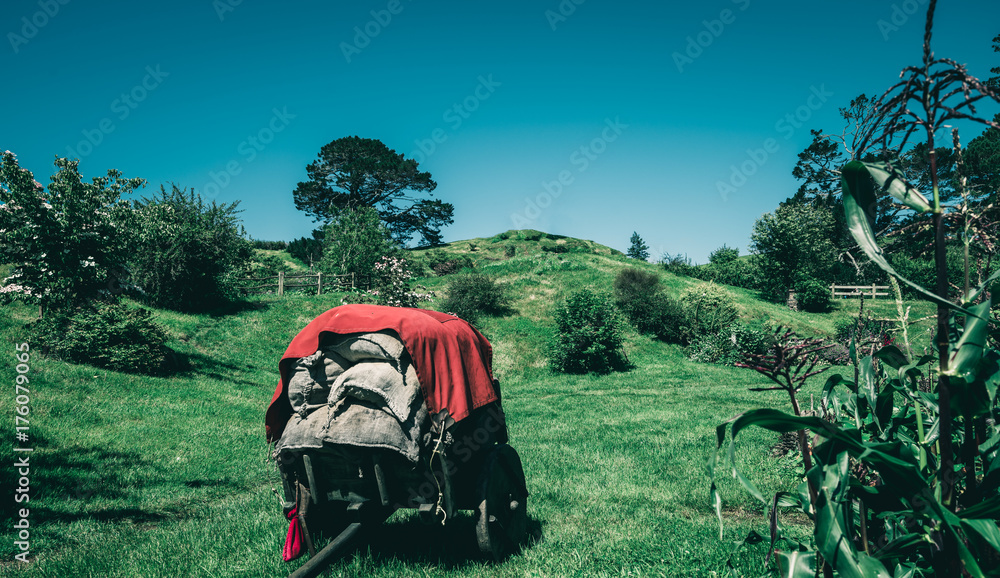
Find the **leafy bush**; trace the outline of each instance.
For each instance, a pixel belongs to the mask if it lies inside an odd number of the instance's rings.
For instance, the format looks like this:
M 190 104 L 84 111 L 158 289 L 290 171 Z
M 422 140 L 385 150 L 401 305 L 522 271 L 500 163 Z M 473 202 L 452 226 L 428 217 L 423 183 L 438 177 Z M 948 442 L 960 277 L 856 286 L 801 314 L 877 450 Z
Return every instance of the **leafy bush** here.
M 173 185 L 169 193 L 162 185 L 159 195 L 141 200 L 134 205 L 139 224 L 130 262 L 132 280 L 142 290 L 143 300 L 150 305 L 184 311 L 204 311 L 238 299 L 239 277 L 245 274 L 253 254 L 252 244 L 247 240 L 237 217 L 237 203 L 221 205 L 213 201 L 209 204 L 193 191 L 189 193 Z
M 376 264 L 384 257 L 397 255 L 400 251 L 393 241 L 390 232 L 383 223 L 377 211 L 369 206 L 355 209 L 344 209 L 339 212 L 337 218 L 327 227 L 324 235 L 325 241 L 323 257 L 321 264 L 322 269 L 336 274 L 347 275 L 353 273 L 358 279 L 363 279 L 372 274 Z
M 40 305 L 44 310 L 69 309 L 117 291 L 129 253 L 135 251 L 129 241 L 131 211 L 121 197 L 146 183 L 140 179 L 123 179 L 119 171 L 109 170 L 106 177 L 94 178 L 92 183 L 84 183 L 78 169 L 78 162 L 60 158 L 55 159 L 56 171 L 47 190 L 35 180 L 31 172 L 20 167 L 14 154 L 7 150 L 0 157 L 0 262 L 14 266 L 10 277 L 0 280 L 0 293 L 3 297 Z
M 760 355 L 765 354 L 773 344 L 773 336 L 770 332 L 738 322 L 734 322 L 723 331 L 712 333 L 702 334 L 689 346 L 688 351 L 689 358 L 699 362 L 732 365 L 745 359 L 751 354 Z
M 162 374 L 168 371 L 173 352 L 165 345 L 168 338 L 166 331 L 152 321 L 150 311 L 142 308 L 133 308 L 120 301 L 81 307 L 75 310 L 47 316 L 28 327 L 36 342 L 51 354 L 68 361 L 87 364 L 123 372 L 153 375 Z
M 545 238 L 546 234 L 542 232 L 535 230 L 528 229 L 526 230 L 522 230 L 518 232 L 517 237 L 519 239 L 529 241 L 538 241 Z
M 703 335 L 721 333 L 738 320 L 739 312 L 736 306 L 733 302 L 734 298 L 729 292 L 713 283 L 707 283 L 686 290 L 681 295 L 680 300 L 686 311 L 689 321 L 689 327 L 692 341 Z
M 497 284 L 493 277 L 480 273 L 466 273 L 453 278 L 447 288 L 448 297 L 441 303 L 439 309 L 451 313 L 470 322 L 475 323 L 481 315 L 502 316 L 510 313 L 510 299 L 502 285 Z
M 572 294 L 555 308 L 554 318 L 557 326 L 556 338 L 551 345 L 551 365 L 554 370 L 569 373 L 583 373 L 592 372 L 603 373 L 626 368 L 628 363 L 623 351 L 623 321 L 620 314 L 607 297 L 594 293 L 586 288 Z
M 721 266 L 736 262 L 739 256 L 739 248 L 731 248 L 724 244 L 709 254 L 709 262 L 712 264 Z
M 801 280 L 795 284 L 795 291 L 799 306 L 803 310 L 809 312 L 828 312 L 832 305 L 832 298 L 829 285 L 813 278 L 809 278 Z
M 506 245 L 504 253 L 506 258 L 513 258 L 516 254 L 516 246 L 514 245 Z
M 645 333 L 654 333 L 659 339 L 669 342 L 682 343 L 688 331 L 688 318 L 682 305 L 665 293 L 657 275 L 640 269 L 630 268 L 622 270 L 617 276 L 613 284 L 616 304 L 638 331 Z
M 665 252 L 658 263 L 667 271 L 680 276 L 694 276 L 695 272 L 697 268 L 692 265 L 690 259 L 685 255 L 679 254 L 673 255 Z

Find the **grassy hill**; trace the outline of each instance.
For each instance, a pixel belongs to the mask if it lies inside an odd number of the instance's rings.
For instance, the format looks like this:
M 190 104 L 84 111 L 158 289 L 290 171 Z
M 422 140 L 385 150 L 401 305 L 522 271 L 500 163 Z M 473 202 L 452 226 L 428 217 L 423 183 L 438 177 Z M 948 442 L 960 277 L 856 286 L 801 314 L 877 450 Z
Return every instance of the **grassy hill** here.
M 585 285 L 606 291 L 621 268 L 635 265 L 657 273 L 672 293 L 700 282 L 670 274 L 655 265 L 639 263 L 595 242 L 515 230 L 491 238 L 474 239 L 411 253 L 415 260 L 468 257 L 478 270 L 497 276 L 514 297 L 514 316 L 484 319 L 480 325 L 495 347 L 494 371 L 502 382 L 512 444 L 524 460 L 529 490 L 529 519 L 538 541 L 499 567 L 477 557 L 472 516 L 464 513 L 445 527 L 429 527 L 404 510 L 363 541 L 360 553 L 333 565 L 333 576 L 703 576 L 724 573 L 733 545 L 752 529 L 765 533 L 764 508 L 730 482 L 721 488 L 727 522 L 723 540 L 709 502 L 705 465 L 714 445 L 714 426 L 747 409 L 762 406 L 788 408 L 780 395 L 746 391 L 765 382 L 752 371 L 690 362 L 681 348 L 630 332 L 625 347 L 635 370 L 603 376 L 554 375 L 547 367 L 546 345 L 553 334 L 551 311 L 558 299 Z M 0 545 L 0 574 L 14 576 L 282 576 L 299 565 L 282 563 L 280 553 L 287 528 L 275 490 L 281 486 L 263 437 L 263 413 L 277 381 L 277 362 L 291 338 L 319 313 L 339 304 L 341 294 L 254 297 L 241 311 L 215 315 L 192 315 L 155 310 L 155 317 L 171 334 L 170 346 L 188 359 L 191 369 L 169 378 L 140 377 L 61 362 L 32 351 L 30 362 L 30 504 L 30 528 L 31 566 L 10 561 L 16 551 L 10 539 Z M 858 303 L 844 300 L 828 315 L 796 313 L 739 289 L 729 288 L 746 319 L 767 318 L 810 335 L 831 335 L 838 320 L 851 316 Z M 744 437 L 738 456 L 766 493 L 797 484 L 795 464 L 768 455 L 773 435 L 753 430 Z M 38 314 L 31 307 L 0 308 L 0 337 L 9 352 L 27 339 L 22 325 Z M 738 554 L 733 560 L 743 574 L 759 574 L 766 553 L 762 547 Z M 417 281 L 443 295 L 449 279 L 429 273 Z M 0 468 L 0 485 L 8 492 L 19 484 L 12 467 Z M 2 379 L 11 384 L 16 374 L 12 354 L 0 367 Z M 11 443 L 0 448 L 3 464 L 15 463 Z M 4 501 L 2 525 L 10 523 L 15 503 Z M 887 317 L 895 307 L 884 300 L 877 307 Z M 825 375 L 808 386 L 817 393 Z

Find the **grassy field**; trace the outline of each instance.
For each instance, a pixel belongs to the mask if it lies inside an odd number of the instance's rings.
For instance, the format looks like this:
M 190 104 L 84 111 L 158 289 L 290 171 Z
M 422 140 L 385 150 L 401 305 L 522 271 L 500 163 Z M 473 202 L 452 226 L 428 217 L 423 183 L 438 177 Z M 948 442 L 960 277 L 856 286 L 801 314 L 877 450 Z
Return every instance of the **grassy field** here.
M 605 247 L 574 239 L 531 239 L 523 233 L 454 243 L 441 251 L 470 254 L 480 270 L 499 276 L 515 296 L 515 316 L 484 319 L 480 328 L 494 343 L 496 376 L 502 381 L 511 442 L 522 456 L 528 481 L 530 527 L 536 539 L 519 554 L 499 565 L 487 563 L 476 553 L 472 514 L 460 516 L 445 527 L 426 526 L 408 512 L 400 512 L 363 539 L 358 553 L 333 565 L 333 576 L 705 576 L 723 573 L 735 543 L 753 529 L 765 533 L 764 508 L 729 481 L 722 486 L 726 527 L 723 539 L 709 501 L 705 465 L 714 446 L 714 426 L 749 408 L 788 406 L 780 394 L 747 392 L 764 381 L 751 371 L 689 362 L 681 348 L 630 333 L 626 350 L 636 369 L 606 376 L 570 376 L 551 373 L 546 366 L 546 344 L 552 335 L 551 310 L 557 299 L 582 286 L 608 289 L 615 273 L 630 262 Z M 282 563 L 280 553 L 287 528 L 275 490 L 281 486 L 264 440 L 263 413 L 277 381 L 277 362 L 291 338 L 316 315 L 340 303 L 340 294 L 256 298 L 240 310 L 214 315 L 189 315 L 157 310 L 154 316 L 171 334 L 170 346 L 188 359 L 191 369 L 169 378 L 140 377 L 60 362 L 32 352 L 30 363 L 30 504 L 14 504 L 11 497 L 18 481 L 14 468 L 0 467 L 0 484 L 4 489 L 2 526 L 10 529 L 15 507 L 30 507 L 31 565 L 14 562 L 13 538 L 0 543 L 0 576 L 282 576 L 302 563 Z M 748 292 L 732 288 L 734 299 L 747 318 L 769 318 L 809 335 L 830 335 L 837 320 L 851 316 L 858 303 L 845 300 L 830 315 L 803 314 L 760 301 Z M 765 492 L 797 485 L 796 465 L 767 453 L 776 436 L 753 430 L 741 438 L 740 459 Z M 38 313 L 27 306 L 0 309 L 0 346 L 7 349 L 0 371 L 4 383 L 14 383 L 14 345 L 27 341 L 22 326 Z M 766 552 L 761 546 L 736 555 L 733 562 L 743 575 L 759 575 Z M 673 292 L 697 282 L 647 265 Z M 427 277 L 419 282 L 441 293 L 448 278 Z M 0 460 L 9 465 L 16 459 L 11 444 L 1 446 Z M 13 392 L 0 403 L 12 423 Z M 807 387 L 818 393 L 825 376 L 818 376 Z M 560 244 L 572 245 L 569 252 L 544 251 Z M 878 304 L 888 317 L 890 302 Z

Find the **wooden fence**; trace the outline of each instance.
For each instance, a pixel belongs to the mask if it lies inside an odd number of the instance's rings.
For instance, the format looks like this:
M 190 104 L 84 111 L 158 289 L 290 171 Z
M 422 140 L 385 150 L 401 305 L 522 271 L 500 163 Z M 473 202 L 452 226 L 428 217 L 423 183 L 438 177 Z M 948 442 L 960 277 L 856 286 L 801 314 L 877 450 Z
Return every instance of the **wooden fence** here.
M 316 295 L 321 295 L 325 279 L 326 285 L 335 284 L 339 289 L 355 288 L 355 277 L 353 273 L 348 275 L 337 275 L 317 273 L 313 274 L 293 274 L 287 275 L 283 272 L 279 272 L 277 276 L 242 279 L 246 282 L 275 281 L 258 285 L 242 287 L 241 290 L 247 293 L 275 288 L 278 296 L 283 296 L 286 289 L 293 288 L 316 287 Z M 312 280 L 304 282 L 294 282 L 301 279 Z M 294 283 L 287 283 L 291 279 Z
M 884 297 L 888 297 L 889 286 L 880 286 L 873 284 L 864 286 L 840 285 L 831 285 L 831 294 L 833 298 L 842 297 L 858 297 L 863 295 L 871 298 Z

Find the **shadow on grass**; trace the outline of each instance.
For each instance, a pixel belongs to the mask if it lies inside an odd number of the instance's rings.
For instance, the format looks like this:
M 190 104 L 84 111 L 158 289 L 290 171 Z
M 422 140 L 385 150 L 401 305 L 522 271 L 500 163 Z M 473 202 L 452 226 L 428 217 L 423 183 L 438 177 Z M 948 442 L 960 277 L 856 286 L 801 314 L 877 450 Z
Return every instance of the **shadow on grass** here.
M 149 463 L 139 453 L 111 450 L 101 447 L 76 447 L 60 448 L 34 430 L 31 437 L 32 452 L 17 453 L 12 461 L 27 460 L 27 466 L 0 469 L 0 486 L 7 488 L 18 488 L 27 478 L 28 500 L 20 503 L 9 500 L 3 502 L 4 514 L 13 516 L 14 508 L 30 508 L 33 525 L 49 522 L 70 522 L 83 519 L 91 519 L 103 522 L 128 520 L 137 523 L 147 523 L 159 521 L 169 516 L 161 512 L 148 511 L 132 507 L 108 507 L 112 502 L 128 498 L 131 484 L 124 478 L 134 469 L 148 467 Z
M 395 560 L 406 564 L 429 565 L 446 570 L 459 570 L 468 566 L 478 566 L 484 564 L 501 564 L 484 555 L 478 547 L 476 531 L 476 518 L 474 514 L 461 512 L 443 526 L 439 523 L 426 523 L 416 515 L 400 521 L 390 521 L 367 529 L 359 538 L 356 544 L 355 554 L 345 553 L 345 559 L 360 552 L 369 554 L 375 560 Z M 514 556 L 542 541 L 544 522 L 529 516 L 527 522 L 527 534 Z
M 259 371 L 260 368 L 249 365 L 237 365 L 220 361 L 219 358 L 199 353 L 188 352 L 178 355 L 183 355 L 186 366 L 186 370 L 176 375 L 188 378 L 205 377 L 222 382 L 257 387 L 261 386 L 260 382 L 234 378 L 238 372 Z M 274 373 L 277 374 L 277 364 L 274 363 Z

